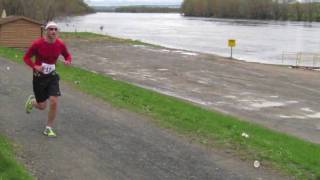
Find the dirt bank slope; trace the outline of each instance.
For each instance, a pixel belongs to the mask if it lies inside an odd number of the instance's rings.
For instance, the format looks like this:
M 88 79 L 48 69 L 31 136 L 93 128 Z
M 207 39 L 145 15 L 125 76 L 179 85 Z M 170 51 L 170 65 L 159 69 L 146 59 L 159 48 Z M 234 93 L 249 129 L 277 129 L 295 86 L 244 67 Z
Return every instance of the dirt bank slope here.
M 252 63 L 248 63 L 210 55 L 184 51 L 143 46 L 136 46 L 112 43 L 108 42 L 98 42 L 79 40 L 67 41 L 71 46 L 71 50 L 75 56 L 75 65 L 112 76 L 116 79 L 121 79 L 166 94 L 186 99 L 207 108 L 217 110 L 242 118 L 246 120 L 255 122 L 276 130 L 297 136 L 316 143 L 320 143 L 320 83 L 319 72 L 299 69 L 290 69 L 287 67 L 282 67 Z

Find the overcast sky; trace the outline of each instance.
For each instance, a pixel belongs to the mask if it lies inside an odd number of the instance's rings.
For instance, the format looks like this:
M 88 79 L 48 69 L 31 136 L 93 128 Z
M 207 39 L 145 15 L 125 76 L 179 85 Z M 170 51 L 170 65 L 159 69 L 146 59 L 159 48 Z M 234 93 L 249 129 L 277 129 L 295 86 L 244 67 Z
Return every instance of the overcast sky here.
M 86 3 L 90 5 L 99 6 L 109 6 L 126 5 L 179 5 L 181 4 L 183 0 L 85 0 Z

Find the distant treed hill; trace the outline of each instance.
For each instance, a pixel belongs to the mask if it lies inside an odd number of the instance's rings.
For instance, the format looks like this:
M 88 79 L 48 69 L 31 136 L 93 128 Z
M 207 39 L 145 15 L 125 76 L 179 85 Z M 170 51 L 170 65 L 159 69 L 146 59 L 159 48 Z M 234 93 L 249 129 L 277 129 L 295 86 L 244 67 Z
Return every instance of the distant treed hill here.
M 160 7 L 142 6 L 122 6 L 124 7 L 119 7 L 115 9 L 115 12 L 122 12 L 139 13 L 175 13 L 180 12 L 180 8 L 174 8 L 164 7 Z
M 257 19 L 287 20 L 304 21 L 320 21 L 320 3 L 302 3 L 290 1 L 276 0 L 184 0 L 182 6 L 182 13 L 187 16 L 217 17 L 220 18 L 234 18 Z
M 83 14 L 93 12 L 93 9 L 88 6 L 83 0 L 0 0 L 0 7 L 1 13 L 4 8 L 6 11 L 7 15 L 20 15 L 32 18 L 38 20 L 42 22 L 46 22 L 56 17 L 74 15 Z
M 93 8 L 95 12 L 115 12 L 115 8 L 116 10 L 117 6 L 92 6 L 92 8 Z
M 158 6 L 140 5 L 138 6 L 119 6 L 107 7 L 103 7 L 99 6 L 93 7 L 95 11 L 100 12 L 120 12 L 139 13 L 176 13 L 180 12 L 180 7 L 178 6 Z

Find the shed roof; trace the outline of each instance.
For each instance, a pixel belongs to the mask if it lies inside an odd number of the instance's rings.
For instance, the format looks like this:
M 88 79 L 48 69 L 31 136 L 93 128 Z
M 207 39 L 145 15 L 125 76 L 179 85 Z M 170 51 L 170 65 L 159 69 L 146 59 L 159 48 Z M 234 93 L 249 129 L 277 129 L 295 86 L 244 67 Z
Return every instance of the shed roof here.
M 5 24 L 19 20 L 25 20 L 35 24 L 42 25 L 43 25 L 43 24 L 37 21 L 30 18 L 29 18 L 22 16 L 9 16 L 5 18 L 0 18 L 0 26 Z

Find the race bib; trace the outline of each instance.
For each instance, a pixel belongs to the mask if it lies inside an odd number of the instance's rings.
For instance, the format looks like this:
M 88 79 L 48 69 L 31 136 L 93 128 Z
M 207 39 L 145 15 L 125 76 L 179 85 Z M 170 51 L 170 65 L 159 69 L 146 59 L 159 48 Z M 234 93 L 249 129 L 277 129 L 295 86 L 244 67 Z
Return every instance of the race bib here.
M 42 63 L 43 70 L 43 74 L 49 74 L 55 70 L 55 64 L 50 64 Z

